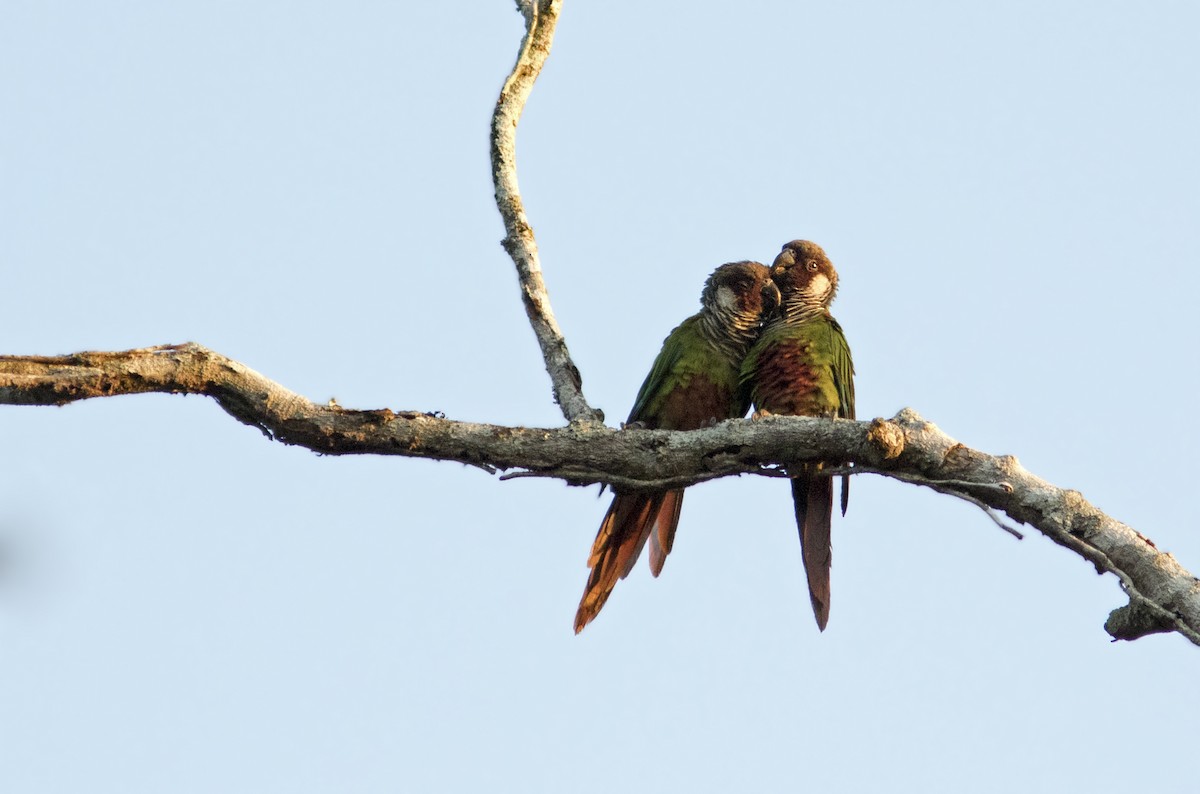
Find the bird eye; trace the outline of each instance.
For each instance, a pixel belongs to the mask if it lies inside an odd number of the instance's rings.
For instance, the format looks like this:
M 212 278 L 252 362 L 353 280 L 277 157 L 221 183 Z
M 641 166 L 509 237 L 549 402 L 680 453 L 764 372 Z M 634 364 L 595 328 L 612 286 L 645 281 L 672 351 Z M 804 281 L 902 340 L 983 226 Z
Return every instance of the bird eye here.
M 806 267 L 809 272 L 815 272 L 818 270 L 819 266 L 817 262 L 813 260 L 809 260 L 806 264 Z

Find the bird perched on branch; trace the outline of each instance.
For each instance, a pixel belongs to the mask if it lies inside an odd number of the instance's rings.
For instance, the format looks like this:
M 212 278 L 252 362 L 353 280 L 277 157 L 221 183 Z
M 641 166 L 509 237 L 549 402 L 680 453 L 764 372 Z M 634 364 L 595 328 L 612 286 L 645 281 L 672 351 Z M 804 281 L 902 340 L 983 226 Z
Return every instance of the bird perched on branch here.
M 838 273 L 821 247 L 809 241 L 797 240 L 787 243 L 772 264 L 771 276 L 782 292 L 779 312 L 771 318 L 744 361 L 742 376 L 758 414 L 798 415 L 854 419 L 855 411 L 852 356 L 842 330 L 828 310 L 838 287 Z M 790 471 L 795 511 L 812 606 L 819 628 L 824 631 L 829 617 L 831 552 L 830 529 L 833 506 L 832 478 L 822 473 L 823 463 L 807 463 Z M 848 476 L 842 479 L 841 510 L 844 516 L 848 500 Z
M 780 293 L 766 266 L 756 262 L 742 261 L 723 265 L 710 274 L 701 297 L 702 310 L 686 319 L 668 335 L 639 392 L 627 423 L 647 428 L 686 430 L 704 427 L 716 421 L 745 416 L 750 400 L 739 380 L 743 357 L 758 335 L 764 314 L 778 308 Z M 576 634 L 598 615 L 619 578 L 628 576 L 645 545 L 649 542 L 651 571 L 657 578 L 672 547 L 684 493 L 683 489 L 656 491 L 633 491 L 614 488 L 615 496 L 603 520 L 589 556 L 590 575 L 575 618 Z

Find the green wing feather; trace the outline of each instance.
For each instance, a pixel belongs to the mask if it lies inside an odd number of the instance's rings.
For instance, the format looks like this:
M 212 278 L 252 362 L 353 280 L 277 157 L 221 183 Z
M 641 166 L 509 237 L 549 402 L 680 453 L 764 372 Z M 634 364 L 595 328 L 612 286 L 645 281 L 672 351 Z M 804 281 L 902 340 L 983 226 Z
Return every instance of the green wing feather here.
M 690 318 L 682 323 L 668 335 L 638 393 L 626 423 L 651 421 L 657 419 L 657 404 L 665 393 L 674 386 L 677 377 L 676 368 L 683 357 L 690 333 L 688 327 L 694 318 Z
M 854 385 L 853 379 L 854 369 L 850 350 L 840 325 L 831 317 L 830 324 L 832 332 L 832 372 L 839 399 L 838 417 L 854 420 L 856 417 Z M 847 513 L 850 485 L 849 475 L 843 475 L 841 479 L 840 500 L 840 509 L 843 516 Z
M 855 401 L 853 375 L 854 369 L 850 350 L 841 327 L 834 318 L 828 318 L 831 332 L 832 372 L 839 401 L 838 418 L 855 419 Z
M 738 385 L 738 362 L 729 360 L 728 356 L 705 339 L 700 330 L 698 314 L 685 320 L 664 341 L 663 346 L 640 389 L 627 422 L 641 422 L 651 427 L 664 427 L 678 429 L 689 429 L 700 426 L 702 422 L 692 422 L 686 414 L 680 415 L 679 406 L 666 408 L 676 390 L 685 389 L 696 382 L 706 382 L 728 394 L 728 405 L 722 404 L 712 417 L 719 419 L 745 415 L 749 407 L 749 401 L 742 399 Z

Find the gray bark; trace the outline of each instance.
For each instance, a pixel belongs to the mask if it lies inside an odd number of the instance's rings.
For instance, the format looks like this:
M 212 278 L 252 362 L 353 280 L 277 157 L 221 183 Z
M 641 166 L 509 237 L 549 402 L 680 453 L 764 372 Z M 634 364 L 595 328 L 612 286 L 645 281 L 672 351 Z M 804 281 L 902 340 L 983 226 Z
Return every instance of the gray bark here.
M 1110 615 L 1105 627 L 1115 639 L 1131 639 L 1157 632 L 1176 631 L 1200 646 L 1200 582 L 1143 535 L 1099 511 L 1078 492 L 1059 488 L 1024 470 L 1013 456 L 993 456 L 965 447 L 908 408 L 888 420 L 850 421 L 774 416 L 724 422 L 697 431 L 615 430 L 595 423 L 553 428 L 512 427 L 456 421 L 417 411 L 351 410 L 334 404 L 318 405 L 235 361 L 193 343 L 118 352 L 92 352 L 59 357 L 0 357 L 0 405 L 60 405 L 84 399 L 151 392 L 206 395 L 216 400 L 229 414 L 273 439 L 328 455 L 375 454 L 457 461 L 507 476 L 556 477 L 572 484 L 610 483 L 626 488 L 680 487 L 719 477 L 742 474 L 785 476 L 787 467 L 804 461 L 844 461 L 847 473 L 872 473 L 926 486 L 1029 525 L 1093 564 L 1098 572 L 1115 574 L 1130 602 Z

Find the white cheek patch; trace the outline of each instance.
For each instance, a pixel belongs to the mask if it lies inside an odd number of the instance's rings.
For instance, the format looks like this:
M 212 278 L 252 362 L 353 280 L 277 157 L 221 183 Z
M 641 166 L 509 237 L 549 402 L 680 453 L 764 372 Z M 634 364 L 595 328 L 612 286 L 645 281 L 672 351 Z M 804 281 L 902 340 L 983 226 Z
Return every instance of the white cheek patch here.
M 809 296 L 818 297 L 825 295 L 828 291 L 831 285 L 830 280 L 824 273 L 818 273 L 813 276 L 807 287 L 806 292 Z
M 721 308 L 731 312 L 735 312 L 739 310 L 739 303 L 737 294 L 729 286 L 721 286 L 718 290 L 716 296 L 716 303 Z

